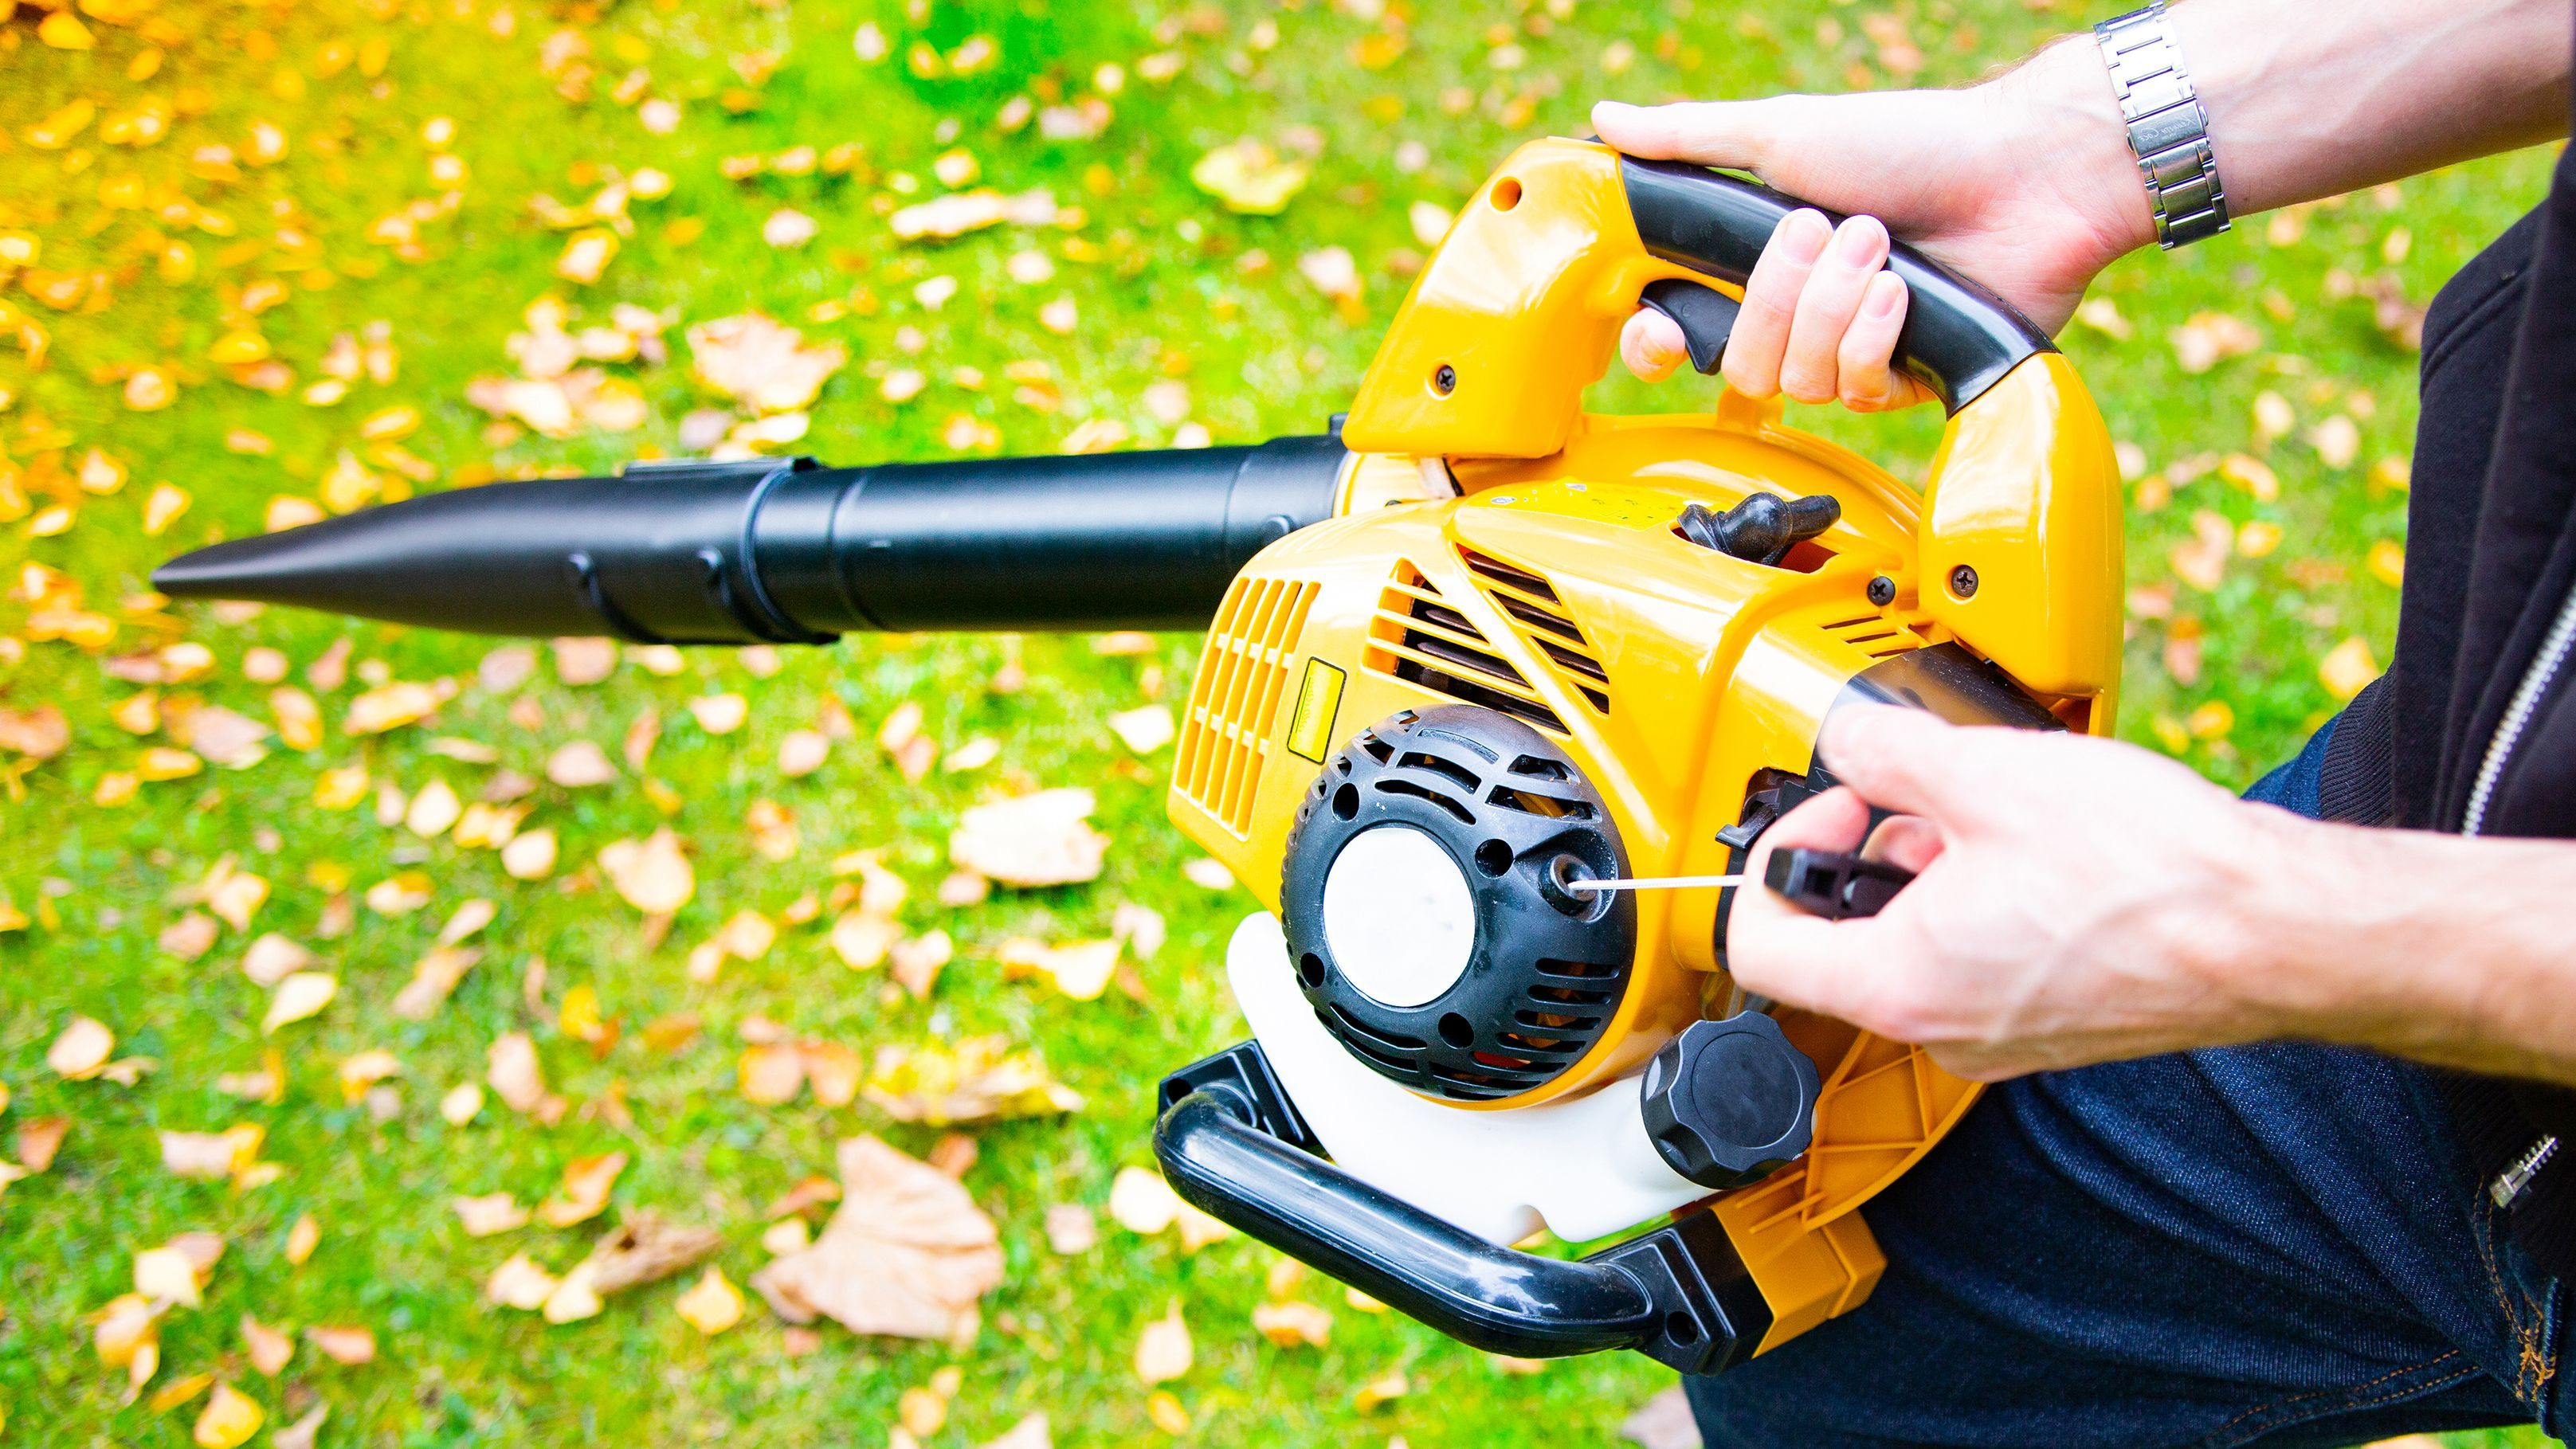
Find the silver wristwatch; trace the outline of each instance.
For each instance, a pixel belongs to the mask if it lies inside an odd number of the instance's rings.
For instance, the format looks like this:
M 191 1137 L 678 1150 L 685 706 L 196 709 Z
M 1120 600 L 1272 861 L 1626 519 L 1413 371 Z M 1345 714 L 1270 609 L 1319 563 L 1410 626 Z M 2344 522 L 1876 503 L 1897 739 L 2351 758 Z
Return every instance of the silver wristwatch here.
M 2162 0 L 2152 0 L 2147 6 L 2093 26 L 2126 124 L 2127 138 L 2151 201 L 2159 243 L 2167 250 L 2229 230 L 2231 225 L 2207 130 L 2207 116 L 2186 70 Z

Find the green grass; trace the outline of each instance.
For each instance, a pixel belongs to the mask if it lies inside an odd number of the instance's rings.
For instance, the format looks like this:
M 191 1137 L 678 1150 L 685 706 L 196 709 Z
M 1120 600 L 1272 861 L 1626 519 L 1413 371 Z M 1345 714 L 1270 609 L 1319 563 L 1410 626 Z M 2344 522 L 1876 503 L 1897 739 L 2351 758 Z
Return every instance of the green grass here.
M 0 806 L 0 891 L 39 921 L 0 940 L 0 1065 L 16 1122 L 61 1112 L 77 1121 L 59 1162 L 0 1198 L 0 1399 L 14 1443 L 183 1444 L 195 1405 L 156 1419 L 89 1355 L 80 1316 L 127 1288 L 131 1254 L 186 1229 L 214 1229 L 231 1244 L 202 1308 L 167 1322 L 162 1381 L 217 1369 L 278 1411 L 328 1401 L 327 1444 L 881 1443 L 900 1393 L 953 1361 L 968 1375 L 938 1444 L 978 1443 L 1041 1407 L 1069 1446 L 1155 1438 L 1129 1360 L 1140 1328 L 1178 1298 L 1197 1332 L 1199 1366 L 1172 1386 L 1204 1444 L 1528 1445 L 1599 1441 L 1666 1376 L 1640 1360 L 1596 1357 L 1520 1377 L 1410 1324 L 1342 1309 L 1326 1352 L 1273 1351 L 1244 1326 L 1273 1255 L 1237 1240 L 1189 1256 L 1112 1228 L 1079 1259 L 1050 1256 L 1038 1225 L 1048 1203 L 1102 1204 L 1117 1167 L 1143 1163 L 1154 1078 L 1241 1032 L 1213 969 L 1242 901 L 1186 885 L 1156 771 L 1129 765 L 1101 718 L 1185 683 L 1195 641 L 1172 637 L 1151 658 L 1098 657 L 1081 640 L 1026 640 L 1024 692 L 992 692 L 1002 641 L 882 639 L 792 655 L 773 679 L 710 652 L 667 680 L 628 666 L 594 689 L 539 679 L 509 699 L 471 687 L 484 642 L 273 611 L 231 626 L 193 608 L 178 615 L 219 667 L 179 692 L 265 718 L 243 653 L 268 645 L 304 667 L 338 639 L 397 679 L 467 678 L 433 725 L 352 740 L 337 725 L 357 682 L 322 701 L 334 728 L 320 750 L 146 787 L 132 805 L 90 803 L 142 747 L 107 712 L 135 691 L 71 644 L 37 641 L 0 668 L 0 705 L 61 704 L 75 740 Z M 95 444 L 131 465 L 133 480 L 54 538 L 9 523 L 0 556 L 63 571 L 108 613 L 178 548 L 256 530 L 273 493 L 306 493 L 378 408 L 409 403 L 425 420 L 404 445 L 442 471 L 606 468 L 647 445 L 668 450 L 697 394 L 682 363 L 636 371 L 652 419 L 635 434 L 499 441 L 462 397 L 468 378 L 499 373 L 521 307 L 551 291 L 594 320 L 626 301 L 700 321 L 758 306 L 852 350 L 800 447 L 836 462 L 938 457 L 953 414 L 989 421 L 1010 451 L 1045 451 L 1089 418 L 1167 440 L 1138 399 L 1177 374 L 1219 442 L 1315 429 L 1347 400 L 1399 295 L 1410 201 L 1456 202 L 1518 138 L 1583 130 L 1587 102 L 1886 84 L 1857 6 L 1533 7 L 1512 37 L 1488 37 L 1500 9 L 1422 7 L 1401 60 L 1372 72 L 1349 57 L 1369 24 L 1327 6 L 1207 8 L 1166 41 L 1167 6 L 950 4 L 924 10 L 657 4 L 564 6 L 599 72 L 591 101 L 568 103 L 538 65 L 555 13 L 520 5 L 512 37 L 493 34 L 494 2 L 261 10 L 187 2 L 163 12 L 183 37 L 148 84 L 124 78 L 140 39 L 102 25 L 92 52 L 45 48 L 29 12 L 0 28 L 0 225 L 41 235 L 47 267 L 106 274 L 107 306 L 63 313 L 5 293 L 53 334 L 47 370 L 0 346 L 0 441 L 39 484 Z M 2114 426 L 2153 463 L 2251 449 L 2254 395 L 2277 390 L 2306 425 L 2369 396 L 2358 464 L 2336 472 L 2296 441 L 2272 446 L 2277 503 L 2203 476 L 2132 522 L 2131 585 L 2159 585 L 2196 508 L 2280 524 L 2286 542 L 2175 606 L 2207 629 L 2199 683 L 2166 674 L 2162 622 L 2138 622 L 2122 730 L 2151 744 L 2212 702 L 2234 722 L 2180 748 L 2212 777 L 2242 785 L 2333 707 L 2315 661 L 2353 633 L 2387 658 L 2396 598 L 2363 564 L 2370 542 L 2402 535 L 2404 495 L 2363 483 L 2372 460 L 2408 450 L 2414 360 L 2323 279 L 2392 273 L 2417 301 L 2542 192 L 2544 161 L 2520 155 L 2315 211 L 2296 245 L 2250 236 L 2121 265 L 2102 284 L 2138 335 L 2121 344 L 2078 327 L 2066 342 Z M 616 1201 L 722 1226 L 735 1281 L 759 1265 L 759 1209 L 864 1129 L 920 1153 L 937 1137 L 861 1108 L 753 1107 L 733 1089 L 738 1024 L 756 1015 L 860 1049 L 991 1030 L 1035 1047 L 1091 1104 L 1075 1118 L 990 1127 L 967 1183 L 1003 1227 L 1010 1273 L 969 1350 L 825 1334 L 822 1350 L 791 1360 L 765 1311 L 714 1341 L 682 1325 L 660 1285 L 561 1329 L 479 1305 L 482 1275 L 521 1245 L 560 1270 L 584 1231 L 466 1240 L 445 1203 L 455 1193 L 545 1194 L 568 1159 L 617 1147 L 635 1156 Z M 645 710 L 667 725 L 649 770 L 679 801 L 668 819 L 635 784 L 533 797 L 565 845 L 556 883 L 514 883 L 493 859 L 309 804 L 322 770 L 355 763 L 410 790 L 442 777 L 470 798 L 494 770 L 431 754 L 434 737 L 481 741 L 529 775 L 565 740 L 617 742 Z M 946 123 L 1004 191 L 1042 186 L 1089 210 L 1087 254 L 1038 287 L 1005 279 L 1012 252 L 1061 240 L 1006 227 L 931 248 L 896 245 L 877 214 L 883 180 L 723 177 L 722 157 L 859 142 L 872 173 L 928 175 Z M 811 926 L 709 987 L 687 982 L 682 958 L 728 915 L 826 889 L 835 854 L 875 847 L 915 886 L 908 924 L 951 931 L 963 950 L 927 1004 L 846 972 Z M 948 825 L 1000 777 L 1096 786 L 1116 847 L 1102 881 L 948 912 L 930 903 Z M 291 1086 L 274 1108 L 223 1097 L 214 1078 L 257 1064 L 263 996 L 238 975 L 239 932 L 191 964 L 155 946 L 183 891 L 227 855 L 275 885 L 254 926 L 307 940 L 345 983 L 339 1003 L 286 1035 Z M 401 353 L 400 378 L 324 409 L 235 387 L 205 361 L 233 287 L 272 273 L 272 256 L 220 257 L 287 218 L 319 240 L 337 285 L 294 292 L 257 326 L 306 383 L 334 334 L 382 319 Z M 291 140 L 286 160 L 185 194 L 234 218 L 239 237 L 194 234 L 196 281 L 156 280 L 146 214 L 100 208 L 103 178 L 181 181 L 191 152 L 266 119 Z M 1007 935 L 1095 936 L 1128 900 L 1165 913 L 1172 939 L 1140 973 L 1151 1000 L 1076 1004 L 1001 978 L 988 949 Z M 672 173 L 596 286 L 563 283 L 528 196 L 587 197 L 602 166 Z M 1276 220 L 1228 216 L 1185 179 L 1210 145 L 1306 128 L 1324 143 L 1312 185 Z M 668 823 L 692 840 L 701 888 L 660 946 L 581 866 L 605 843 Z M 505 1030 L 532 1030 L 573 1115 L 543 1131 L 500 1109 L 452 1130 L 433 1107 Z M 1912 23 L 1933 83 L 1965 79 L 2071 23 L 2017 3 L 1928 7 Z M 486 958 L 436 1019 L 406 1024 L 384 1009 L 450 909 L 478 895 L 499 903 Z M 110 113 L 195 87 L 207 105 L 154 148 L 35 149 L 25 132 L 76 96 Z M 153 1133 L 260 1122 L 286 1178 L 245 1194 L 164 1174 Z M 341 1369 L 304 1352 L 279 1382 L 246 1373 L 232 1325 L 246 1311 L 270 1323 L 366 1322 L 384 1345 L 376 1365 Z M 433 191 L 422 125 L 453 116 L 470 179 L 413 264 L 363 239 L 370 222 Z M 1060 142 L 990 128 L 1007 99 L 1041 89 L 1078 97 L 1108 61 L 1132 71 L 1104 136 Z M 907 784 L 866 739 L 906 699 L 941 741 L 1006 740 L 995 768 Z M 54 1079 L 43 1052 L 73 1013 L 97 1016 L 161 1067 L 134 1089 Z M 431 906 L 320 941 L 324 866 L 366 885 L 410 864 L 436 882 Z M 2196 377 L 2179 371 L 2165 334 L 2203 309 L 2252 320 L 2263 347 Z M 776 742 L 837 700 L 861 731 L 815 776 L 779 778 Z M 405 1062 L 401 1113 L 385 1122 L 341 1098 L 334 1064 L 378 1046 Z M 1936 418 L 1812 421 L 1907 473 L 1929 456 Z M 1346 322 L 1296 274 L 1298 256 L 1347 245 L 1368 279 L 1365 321 Z M 194 376 L 167 411 L 128 412 L 97 371 L 169 359 Z M 588 983 L 630 1035 L 602 1058 L 557 1031 L 550 1003 Z M 901 58 L 916 38 L 950 50 L 979 33 L 998 42 L 995 66 L 971 79 L 917 80 Z M 744 813 L 763 798 L 792 809 L 803 848 L 782 866 L 752 853 Z M 686 115 L 664 138 L 606 93 L 637 65 Z M 752 723 L 725 739 L 698 730 L 684 701 L 724 688 L 752 695 Z M 766 48 L 784 59 L 747 114 L 728 113 L 729 57 Z M 1011 402 L 1005 365 L 1044 360 L 1064 393 L 1053 415 Z M 697 1012 L 707 1037 L 667 1060 L 632 1040 L 643 1022 Z M 162 479 L 189 489 L 194 507 L 159 539 L 142 535 L 143 498 Z M 391 41 L 381 84 L 319 63 L 327 44 Z M 763 245 L 760 220 L 787 204 L 822 222 L 801 251 Z M 912 365 L 933 379 L 912 403 L 882 401 L 871 368 Z M 1363 1414 L 1352 1391 L 1400 1366 L 1413 1394 Z M 896 43 L 891 61 L 855 62 L 852 28 L 872 17 Z M 305 1213 L 325 1228 L 308 1264 L 286 1263 L 283 1235 Z M 1168 85 L 1137 79 L 1133 63 L 1168 46 L 1187 63 Z M 546 1013 L 522 1002 L 522 969 L 541 955 L 552 986 Z M 1080 328 L 1059 337 L 1037 315 L 1059 295 L 1077 301 Z M 960 299 L 926 312 L 911 289 L 953 274 Z M 623 1089 L 632 1131 L 583 1110 Z M 272 438 L 267 457 L 226 451 L 235 428 Z M 168 641 L 130 620 L 109 653 Z M 863 289 L 879 308 L 802 321 Z M 1644 388 L 1601 387 L 1602 406 L 1646 407 Z M 1499 38 L 1523 48 L 1517 70 L 1489 63 Z M 947 380 L 962 365 L 991 375 L 980 393 Z

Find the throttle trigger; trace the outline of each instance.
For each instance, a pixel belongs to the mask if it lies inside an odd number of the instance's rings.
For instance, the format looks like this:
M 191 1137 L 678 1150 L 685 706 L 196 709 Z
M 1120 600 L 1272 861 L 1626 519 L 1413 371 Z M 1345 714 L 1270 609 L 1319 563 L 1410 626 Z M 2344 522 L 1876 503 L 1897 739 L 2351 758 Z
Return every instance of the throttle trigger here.
M 1670 319 L 1681 329 L 1692 365 L 1702 376 L 1716 373 L 1740 309 L 1739 302 L 1713 287 L 1679 278 L 1664 278 L 1648 284 L 1641 291 L 1640 304 Z

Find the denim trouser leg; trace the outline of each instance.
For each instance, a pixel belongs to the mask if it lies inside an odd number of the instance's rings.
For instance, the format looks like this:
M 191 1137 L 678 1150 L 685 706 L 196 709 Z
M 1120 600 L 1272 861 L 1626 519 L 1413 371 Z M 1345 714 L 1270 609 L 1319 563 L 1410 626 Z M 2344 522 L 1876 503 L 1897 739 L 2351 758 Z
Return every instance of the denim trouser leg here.
M 2374 1053 L 2294 1043 L 2163 1056 L 2019 1079 L 1993 1088 L 1947 1141 L 1864 1211 L 1890 1263 L 1864 1307 L 1733 1370 L 1688 1385 L 1709 1446 L 1973 1445 L 2032 1446 L 2333 1445 L 2411 1432 L 2541 1420 L 2556 1433 L 2576 1408 L 2576 1393 L 2557 1376 L 2564 1295 L 2505 1239 L 2454 1146 L 2445 1108 L 2426 1072 Z M 2312 814 L 2328 729 L 2248 797 Z

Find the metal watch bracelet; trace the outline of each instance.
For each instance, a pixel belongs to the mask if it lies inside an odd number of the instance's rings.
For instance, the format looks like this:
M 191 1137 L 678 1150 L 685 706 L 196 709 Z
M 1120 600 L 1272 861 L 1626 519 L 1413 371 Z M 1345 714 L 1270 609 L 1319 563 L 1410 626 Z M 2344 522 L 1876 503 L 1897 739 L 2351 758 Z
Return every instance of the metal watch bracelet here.
M 2207 117 L 2188 74 L 2162 0 L 2152 0 L 2147 6 L 2093 26 L 2121 110 L 2129 144 L 2150 199 L 2159 243 L 2168 250 L 2229 230 L 2231 224 L 2207 129 Z

